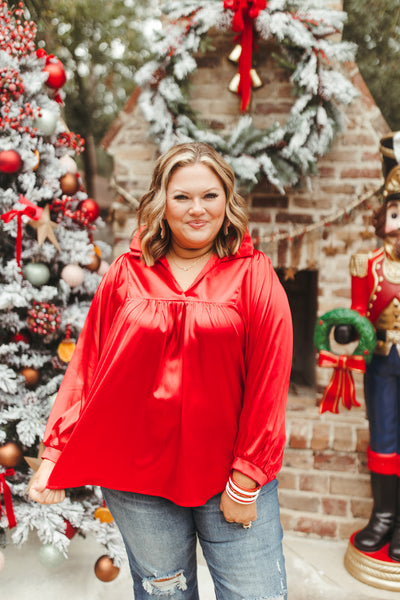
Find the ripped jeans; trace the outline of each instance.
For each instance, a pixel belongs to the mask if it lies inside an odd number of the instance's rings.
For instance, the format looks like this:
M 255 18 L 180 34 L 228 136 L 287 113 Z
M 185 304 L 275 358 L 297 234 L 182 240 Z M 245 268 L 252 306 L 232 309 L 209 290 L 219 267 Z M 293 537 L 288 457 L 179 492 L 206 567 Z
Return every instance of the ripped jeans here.
M 117 491 L 103 488 L 103 496 L 122 534 L 127 552 L 134 585 L 134 600 L 150 600 L 151 595 L 163 597 L 169 600 L 199 600 L 197 580 L 196 544 L 198 538 L 213 581 L 217 600 L 287 600 L 285 564 L 282 549 L 282 530 L 280 522 L 276 479 L 263 487 L 257 500 L 257 519 L 248 530 L 240 525 L 226 522 L 219 508 L 220 494 L 213 497 L 203 506 L 193 507 L 181 507 L 163 498 L 128 492 Z

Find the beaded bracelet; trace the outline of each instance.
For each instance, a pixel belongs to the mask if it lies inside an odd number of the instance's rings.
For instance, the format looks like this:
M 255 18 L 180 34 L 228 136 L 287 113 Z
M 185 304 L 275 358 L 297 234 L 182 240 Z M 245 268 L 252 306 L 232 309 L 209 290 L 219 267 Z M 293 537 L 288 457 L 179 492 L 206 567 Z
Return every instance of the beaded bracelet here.
M 244 488 L 235 483 L 230 475 L 225 489 L 228 496 L 233 500 L 241 504 L 251 504 L 255 502 L 260 492 L 260 485 L 253 489 Z

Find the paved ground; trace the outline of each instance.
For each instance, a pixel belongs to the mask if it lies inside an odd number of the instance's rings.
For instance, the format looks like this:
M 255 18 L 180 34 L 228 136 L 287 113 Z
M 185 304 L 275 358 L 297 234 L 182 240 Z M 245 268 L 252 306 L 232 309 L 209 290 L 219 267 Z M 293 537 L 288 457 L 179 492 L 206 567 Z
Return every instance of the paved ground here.
M 116 580 L 109 583 L 101 583 L 93 574 L 93 565 L 102 552 L 102 547 L 88 539 L 74 538 L 71 542 L 69 559 L 56 569 L 49 570 L 42 566 L 38 560 L 39 541 L 32 539 L 20 549 L 10 545 L 4 550 L 6 564 L 0 574 L 0 600 L 128 600 L 133 597 L 129 572 L 125 564 Z M 325 540 L 318 540 L 287 534 L 284 541 L 284 547 L 287 565 L 289 600 L 399 600 L 400 593 L 380 590 L 364 584 L 353 578 L 344 568 L 343 561 L 347 543 Z M 202 557 L 199 558 L 199 576 L 201 600 L 215 600 L 212 583 Z

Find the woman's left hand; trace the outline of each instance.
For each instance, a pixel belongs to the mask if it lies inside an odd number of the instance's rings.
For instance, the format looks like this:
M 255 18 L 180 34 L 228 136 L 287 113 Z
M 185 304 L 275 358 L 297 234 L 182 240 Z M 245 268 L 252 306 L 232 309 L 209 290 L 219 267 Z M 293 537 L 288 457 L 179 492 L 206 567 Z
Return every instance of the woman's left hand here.
M 226 521 L 230 523 L 238 523 L 243 525 L 247 525 L 257 519 L 257 511 L 256 502 L 245 505 L 238 503 L 231 499 L 225 491 L 221 494 L 220 509 L 222 511 Z

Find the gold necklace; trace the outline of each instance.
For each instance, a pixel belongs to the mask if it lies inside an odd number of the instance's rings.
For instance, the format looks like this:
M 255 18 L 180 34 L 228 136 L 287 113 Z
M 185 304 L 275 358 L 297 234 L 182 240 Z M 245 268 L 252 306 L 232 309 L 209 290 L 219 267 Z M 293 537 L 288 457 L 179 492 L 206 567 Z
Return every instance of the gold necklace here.
M 184 271 L 188 271 L 199 262 L 213 252 L 210 249 L 208 252 L 202 255 L 189 265 L 191 266 L 182 266 L 177 263 L 174 258 L 172 254 L 172 252 L 170 252 L 170 256 L 172 261 L 177 268 Z

